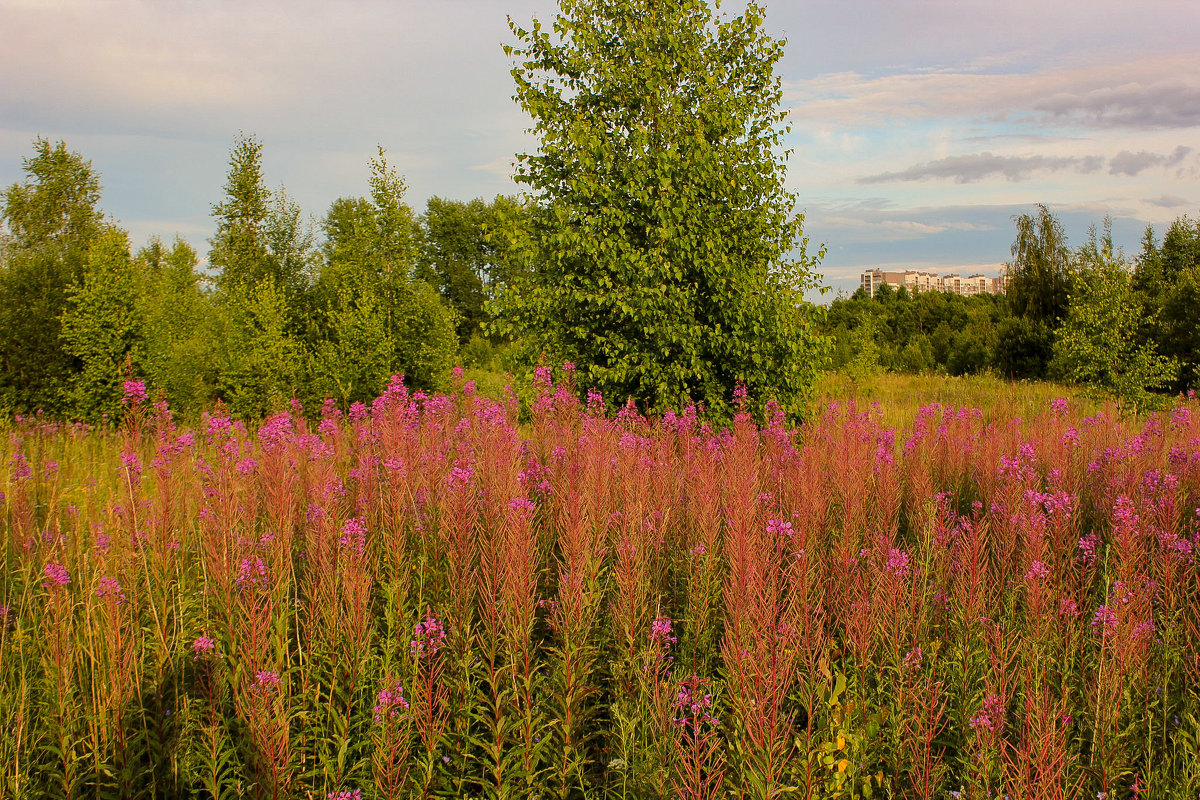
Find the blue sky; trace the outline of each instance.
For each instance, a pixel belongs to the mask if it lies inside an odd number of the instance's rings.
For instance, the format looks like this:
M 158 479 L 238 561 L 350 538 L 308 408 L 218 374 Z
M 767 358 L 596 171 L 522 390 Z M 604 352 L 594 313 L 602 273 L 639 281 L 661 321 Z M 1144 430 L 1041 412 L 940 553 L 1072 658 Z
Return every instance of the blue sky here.
M 1009 256 L 1013 216 L 1045 202 L 1063 219 L 1072 242 L 1080 243 L 1089 225 L 1111 213 L 1118 241 L 1134 251 L 1146 223 L 1162 227 L 1200 204 L 1200 2 L 1033 1 L 767 0 L 768 29 L 789 41 L 780 72 L 790 119 L 788 185 L 796 193 L 811 239 L 829 246 L 821 269 L 833 289 L 851 289 L 860 270 L 872 266 L 994 273 Z M 513 93 L 502 43 L 511 42 L 505 15 L 521 22 L 554 15 L 554 0 L 237 0 L 0 0 L 0 185 L 16 181 L 36 135 L 62 140 L 92 160 L 103 180 L 103 208 L 143 243 L 149 235 L 183 236 L 205 253 L 233 138 L 242 130 L 263 140 L 268 183 L 285 188 L 315 221 L 336 197 L 366 194 L 367 161 L 380 144 L 409 183 L 409 201 L 419 212 L 430 195 L 461 199 L 515 192 L 509 177 L 514 154 L 535 147 Z

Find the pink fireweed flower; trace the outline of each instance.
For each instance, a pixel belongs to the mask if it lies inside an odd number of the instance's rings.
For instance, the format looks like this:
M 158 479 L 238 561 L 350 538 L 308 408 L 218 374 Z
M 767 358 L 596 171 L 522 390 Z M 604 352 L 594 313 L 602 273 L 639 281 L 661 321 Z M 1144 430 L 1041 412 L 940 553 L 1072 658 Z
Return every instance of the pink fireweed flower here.
M 710 709 L 713 705 L 713 695 L 707 691 L 707 682 L 695 675 L 680 684 L 675 703 L 676 708 L 681 715 L 673 720 L 674 725 L 699 727 L 708 724 L 714 725 L 718 724 L 718 720 L 712 716 Z
M 142 469 L 140 460 L 137 454 L 131 451 L 125 451 L 120 457 L 123 469 L 128 473 L 131 478 L 140 476 Z
M 404 696 L 402 686 L 399 680 L 388 677 L 386 685 L 378 692 L 376 704 L 373 711 L 375 725 L 381 724 L 384 720 L 397 717 L 403 712 L 409 710 L 410 704 Z
M 414 627 L 413 638 L 410 643 L 410 649 L 417 658 L 432 657 L 445 645 L 446 633 L 443 623 L 432 614 L 431 610 L 427 608 L 426 617 Z
M 793 532 L 793 527 L 790 522 L 773 518 L 768 520 L 766 529 L 768 534 L 774 536 L 791 536 Z
M 905 655 L 902 663 L 904 668 L 910 670 L 919 670 L 923 663 L 924 655 L 920 647 L 916 646 Z
M 1050 573 L 1047 567 L 1039 560 L 1036 560 L 1031 563 L 1030 567 L 1025 576 L 1025 581 L 1031 581 L 1037 579 L 1042 579 L 1048 577 Z
M 53 590 L 67 586 L 70 582 L 70 577 L 68 572 L 64 566 L 53 562 L 48 562 L 44 567 L 43 571 L 45 578 L 43 582 L 43 587 L 50 590 Z
M 1068 412 L 1069 408 L 1068 400 L 1064 397 L 1057 397 L 1051 401 L 1050 406 L 1051 411 L 1058 415 L 1064 415 Z
M 357 517 L 353 517 L 346 521 L 343 527 L 339 542 L 342 547 L 353 550 L 359 555 L 365 554 L 365 546 L 367 530 L 364 519 Z
M 997 694 L 988 694 L 985 698 L 982 708 L 969 722 L 969 727 L 973 730 L 985 730 L 992 733 L 1003 730 L 1005 722 L 1005 703 Z
M 1081 557 L 1085 565 L 1090 566 L 1096 562 L 1097 554 L 1097 547 L 1099 543 L 1099 537 L 1093 532 L 1089 532 L 1079 539 L 1078 543 L 1078 547 L 1081 552 Z
M 356 789 L 354 790 L 342 790 L 329 793 L 326 800 L 362 800 L 362 795 L 361 790 Z
M 890 466 L 894 464 L 894 454 L 892 449 L 881 444 L 877 448 L 875 455 L 875 466 L 877 469 L 883 466 Z
M 267 582 L 267 566 L 260 557 L 244 557 L 240 563 L 239 572 L 236 582 L 238 587 L 244 589 L 254 586 L 265 586 Z
M 192 646 L 194 653 L 194 660 L 215 653 L 215 643 L 214 639 L 206 635 L 202 635 L 195 640 Z
M 534 504 L 528 499 L 524 497 L 517 497 L 510 501 L 509 508 L 514 511 L 519 512 L 532 513 L 535 508 Z
M 251 691 L 257 695 L 261 695 L 273 692 L 281 686 L 281 680 L 279 674 L 273 671 L 261 670 L 256 673 L 255 680 L 251 687 Z
M 123 381 L 123 394 L 122 403 L 126 405 L 137 405 L 145 401 L 148 397 L 145 382 L 140 380 Z
M 589 388 L 587 394 L 587 410 L 589 415 L 596 416 L 600 416 L 604 414 L 605 410 L 605 403 L 602 393 L 593 388 Z
M 22 453 L 15 452 L 10 456 L 11 469 L 10 473 L 15 482 L 28 479 L 32 476 L 32 470 L 26 458 Z
M 462 466 L 456 465 L 451 468 L 446 480 L 447 486 L 451 488 L 459 488 L 468 486 L 472 480 L 473 474 L 473 469 L 469 466 Z
M 907 576 L 909 572 L 909 562 L 910 558 L 908 553 L 897 548 L 890 548 L 886 568 L 887 572 L 894 574 L 902 578 Z
M 125 603 L 126 597 L 119 582 L 114 578 L 106 576 L 102 576 L 99 581 L 99 586 L 96 592 L 97 597 L 101 599 L 112 598 L 119 604 Z
M 257 436 L 265 451 L 270 452 L 275 451 L 285 445 L 287 441 L 295 437 L 295 429 L 292 414 L 284 412 L 270 416 L 260 427 Z
M 1114 611 L 1106 605 L 1102 605 L 1096 611 L 1091 624 L 1093 628 L 1102 634 L 1106 638 L 1111 636 L 1115 632 L 1118 622 L 1117 617 Z
M 664 649 L 674 645 L 677 641 L 677 637 L 673 635 L 672 628 L 672 620 L 668 617 L 659 615 L 651 624 L 650 639 L 652 646 L 660 647 Z
M 223 415 L 209 416 L 207 427 L 207 433 L 211 436 L 218 436 L 232 431 L 232 420 L 227 416 Z

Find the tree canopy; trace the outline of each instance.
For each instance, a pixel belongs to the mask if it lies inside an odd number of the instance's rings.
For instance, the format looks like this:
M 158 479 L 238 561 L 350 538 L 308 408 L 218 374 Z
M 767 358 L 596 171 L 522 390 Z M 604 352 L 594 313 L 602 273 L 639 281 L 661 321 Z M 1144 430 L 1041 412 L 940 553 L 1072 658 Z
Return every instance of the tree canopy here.
M 545 213 L 520 238 L 524 254 L 537 268 L 522 272 L 494 306 L 501 330 L 521 340 L 527 361 L 542 355 L 577 363 L 584 384 L 596 386 L 618 404 L 631 397 L 652 411 L 696 400 L 719 414 L 728 408 L 736 384 L 744 383 L 757 401 L 775 398 L 791 411 L 800 408 L 826 354 L 825 339 L 810 325 L 802 300 L 803 289 L 814 285 L 816 258 L 809 254 L 794 196 L 785 189 L 780 137 L 786 129 L 776 68 L 784 45 L 763 32 L 764 10 L 752 2 L 740 16 L 717 18 L 704 0 L 638 0 L 624 4 L 593 0 L 563 0 L 552 28 L 535 20 L 528 29 L 509 21 L 518 43 L 505 49 L 515 60 L 516 99 L 531 117 L 541 145 L 536 153 L 520 154 L 516 178 Z

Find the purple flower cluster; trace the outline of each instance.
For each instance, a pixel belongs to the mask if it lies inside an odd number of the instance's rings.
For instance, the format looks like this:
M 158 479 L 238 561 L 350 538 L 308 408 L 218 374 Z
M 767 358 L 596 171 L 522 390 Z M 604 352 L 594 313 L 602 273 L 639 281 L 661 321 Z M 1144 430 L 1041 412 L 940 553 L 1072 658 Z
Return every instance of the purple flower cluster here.
M 26 457 L 21 452 L 15 452 L 10 456 L 11 470 L 11 474 L 14 481 L 18 481 L 28 479 L 32 474 L 32 470 Z
M 326 800 L 362 800 L 362 795 L 361 790 L 356 789 L 354 790 L 342 790 L 329 793 Z
M 681 683 L 677 695 L 675 704 L 681 715 L 673 720 L 674 724 L 681 726 L 697 727 L 707 724 L 717 725 L 719 721 L 710 713 L 713 706 L 713 696 L 707 689 L 706 682 L 702 679 L 694 676 Z
M 885 566 L 888 573 L 894 574 L 902 578 L 907 576 L 909 572 L 909 564 L 910 558 L 908 553 L 897 548 L 891 548 L 888 555 L 888 559 Z
M 1088 532 L 1078 540 L 1078 547 L 1081 552 L 1083 561 L 1086 566 L 1090 566 L 1096 563 L 1099 538 L 1095 532 Z
M 902 663 L 905 670 L 919 670 L 923 663 L 924 655 L 920 647 L 916 646 L 905 655 Z
M 267 566 L 259 556 L 242 558 L 236 583 L 238 587 L 244 589 L 256 586 L 265 586 L 267 582 Z
M 384 719 L 394 718 L 410 708 L 410 704 L 404 696 L 402 685 L 399 680 L 388 677 L 385 687 L 378 692 L 376 705 L 373 710 L 375 724 L 381 724 Z
M 125 603 L 126 597 L 119 582 L 114 578 L 107 576 L 102 576 L 99 581 L 99 586 L 96 592 L 97 597 L 104 599 L 110 598 L 115 600 L 117 604 Z
M 1034 560 L 1031 564 L 1025 576 L 1026 582 L 1046 578 L 1050 575 L 1049 569 L 1039 560 Z
M 133 406 L 138 405 L 148 399 L 148 395 L 145 382 L 140 380 L 123 381 L 123 393 L 122 404 Z
M 42 582 L 44 588 L 52 590 L 67 586 L 70 582 L 70 575 L 64 566 L 53 562 L 49 562 L 44 566 L 43 573 L 46 579 Z
M 456 464 L 451 469 L 446 480 L 447 486 L 451 488 L 462 488 L 469 485 L 473 477 L 473 469 L 469 466 L 463 466 Z
M 361 556 L 365 554 L 365 549 L 367 529 L 364 520 L 359 517 L 352 517 L 343 525 L 342 534 L 339 539 L 339 544 L 343 547 L 352 550 Z
M 985 698 L 981 710 L 969 721 L 969 725 L 972 730 L 984 730 L 993 733 L 1003 730 L 1005 722 L 1005 704 L 1002 698 L 995 694 L 988 694 Z
M 1106 605 L 1101 605 L 1096 611 L 1091 624 L 1093 628 L 1107 638 L 1115 633 L 1118 624 L 1118 620 L 1115 611 Z
M 281 686 L 281 680 L 279 674 L 273 671 L 261 670 L 256 673 L 255 680 L 251 687 L 251 691 L 256 695 L 261 695 L 273 692 Z
M 120 458 L 123 468 L 131 478 L 136 477 L 141 475 L 142 468 L 140 460 L 137 454 L 131 451 L 126 451 L 121 454 Z
M 677 637 L 673 635 L 672 628 L 672 620 L 668 617 L 659 615 L 651 624 L 650 641 L 653 646 L 659 647 L 665 649 L 673 645 L 677 642 Z
M 264 452 L 271 452 L 279 449 L 295 436 L 295 430 L 292 415 L 286 412 L 282 412 L 269 417 L 258 430 L 258 439 L 262 443 Z
M 214 639 L 206 635 L 202 635 L 195 640 L 192 646 L 194 653 L 194 660 L 212 654 L 215 650 L 215 643 Z
M 793 533 L 793 527 L 790 522 L 783 520 L 771 518 L 767 522 L 767 533 L 772 536 L 783 536 L 790 537 Z
M 528 513 L 532 513 L 535 509 L 533 502 L 524 497 L 517 497 L 510 501 L 509 506 L 510 509 L 517 512 Z
M 443 623 L 432 614 L 431 610 L 427 609 L 426 617 L 414 627 L 413 638 L 410 643 L 410 649 L 417 658 L 432 657 L 445 645 L 446 633 Z

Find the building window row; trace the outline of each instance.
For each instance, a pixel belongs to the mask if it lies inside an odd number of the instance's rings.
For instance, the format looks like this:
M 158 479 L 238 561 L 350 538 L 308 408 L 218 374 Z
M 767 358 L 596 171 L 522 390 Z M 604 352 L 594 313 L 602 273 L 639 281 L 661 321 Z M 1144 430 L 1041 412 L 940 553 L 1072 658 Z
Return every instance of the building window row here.
M 931 291 L 948 292 L 963 296 L 970 296 L 983 293 L 998 294 L 1004 291 L 1005 278 L 1003 274 L 994 278 L 979 274 L 964 276 L 954 273 L 943 275 L 927 272 L 907 270 L 901 271 L 888 271 L 875 269 L 862 272 L 860 279 L 860 286 L 869 296 L 873 297 L 877 289 L 885 284 L 895 289 L 906 287 L 909 292 Z

